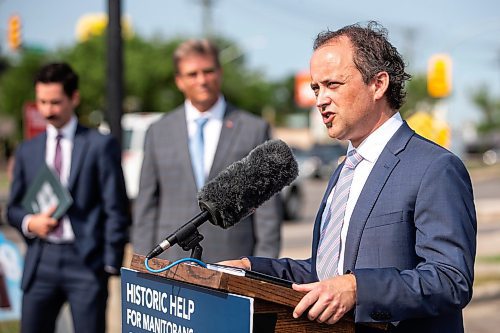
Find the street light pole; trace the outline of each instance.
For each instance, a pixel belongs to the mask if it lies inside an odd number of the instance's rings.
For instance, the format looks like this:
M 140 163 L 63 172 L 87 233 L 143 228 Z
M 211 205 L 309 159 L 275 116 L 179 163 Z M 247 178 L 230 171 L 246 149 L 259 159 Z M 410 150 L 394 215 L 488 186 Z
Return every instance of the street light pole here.
M 108 0 L 108 16 L 107 39 L 107 100 L 106 117 L 110 128 L 111 134 L 118 140 L 121 148 L 122 140 L 122 130 L 121 126 L 123 91 L 123 60 L 122 47 L 121 24 L 121 0 Z

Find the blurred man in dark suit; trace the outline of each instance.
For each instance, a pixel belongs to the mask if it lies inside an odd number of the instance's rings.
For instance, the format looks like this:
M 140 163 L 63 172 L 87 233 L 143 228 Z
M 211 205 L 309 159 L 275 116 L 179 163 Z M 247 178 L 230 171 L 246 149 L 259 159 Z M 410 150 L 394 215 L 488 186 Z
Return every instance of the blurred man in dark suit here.
M 28 245 L 22 282 L 23 298 L 21 332 L 54 332 L 57 316 L 64 302 L 69 301 L 75 332 L 104 332 L 107 295 L 108 276 L 119 274 L 130 221 L 127 210 L 128 203 L 121 166 L 121 150 L 116 140 L 79 124 L 75 112 L 80 100 L 77 75 L 67 63 L 54 63 L 42 67 L 35 79 L 36 107 L 48 122 L 46 131 L 33 139 L 22 143 L 17 150 L 8 208 L 8 222 L 21 232 Z M 72 204 L 61 219 L 57 220 L 52 217 L 56 206 L 37 214 L 29 214 L 22 205 L 23 198 L 44 162 L 52 168 L 63 186 L 67 188 L 73 199 Z

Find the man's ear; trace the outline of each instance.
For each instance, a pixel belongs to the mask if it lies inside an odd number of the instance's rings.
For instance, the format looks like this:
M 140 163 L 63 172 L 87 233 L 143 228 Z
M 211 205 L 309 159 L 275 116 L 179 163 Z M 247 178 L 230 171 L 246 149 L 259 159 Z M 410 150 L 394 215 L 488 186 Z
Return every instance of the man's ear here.
M 178 74 L 176 74 L 175 77 L 175 83 L 179 91 L 184 92 L 184 83 L 181 76 Z
M 373 79 L 374 89 L 374 100 L 378 100 L 382 99 L 389 86 L 389 75 L 387 72 L 383 71 L 376 74 Z
M 74 109 L 79 106 L 80 102 L 80 95 L 79 90 L 75 90 L 71 98 L 71 102 Z

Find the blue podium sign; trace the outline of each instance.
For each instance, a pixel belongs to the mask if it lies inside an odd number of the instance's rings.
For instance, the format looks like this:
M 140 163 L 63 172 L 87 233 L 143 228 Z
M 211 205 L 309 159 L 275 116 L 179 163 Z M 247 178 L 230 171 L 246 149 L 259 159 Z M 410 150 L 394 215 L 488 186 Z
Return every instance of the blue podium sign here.
M 0 231 L 0 274 L 2 278 L 4 293 L 1 294 L 7 299 L 2 299 L 2 305 L 6 305 L 6 307 L 0 307 L 0 322 L 7 321 L 19 321 L 21 317 L 21 302 L 22 298 L 21 281 L 24 262 L 23 258 L 18 248 L 15 243 L 5 238 L 3 234 Z
M 253 325 L 253 299 L 248 297 L 225 293 L 188 284 L 150 274 L 138 272 L 130 269 L 122 268 L 121 282 L 122 314 L 122 333 L 140 333 L 144 332 L 165 333 L 190 333 L 213 332 L 222 333 L 245 332 L 252 333 Z

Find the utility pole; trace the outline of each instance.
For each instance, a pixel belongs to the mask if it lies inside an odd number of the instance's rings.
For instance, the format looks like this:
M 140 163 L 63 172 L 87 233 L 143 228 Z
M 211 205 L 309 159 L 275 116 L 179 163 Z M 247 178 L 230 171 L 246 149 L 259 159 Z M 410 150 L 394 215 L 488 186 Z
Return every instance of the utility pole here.
M 417 35 L 417 31 L 415 27 L 407 27 L 403 29 L 404 44 L 403 49 L 405 58 L 408 63 L 413 67 L 412 63 L 415 57 L 415 48 L 414 48 Z
M 214 35 L 213 20 L 213 8 L 214 0 L 199 0 L 201 4 L 202 8 L 202 33 L 207 37 L 213 37 Z
M 498 52 L 497 55 L 498 67 L 500 71 L 500 47 L 497 52 Z
M 121 126 L 123 91 L 123 60 L 122 45 L 121 22 L 121 0 L 108 0 L 108 16 L 107 39 L 107 107 L 105 111 L 107 120 L 108 121 L 111 133 L 118 141 L 121 148 L 122 144 L 122 130 Z

